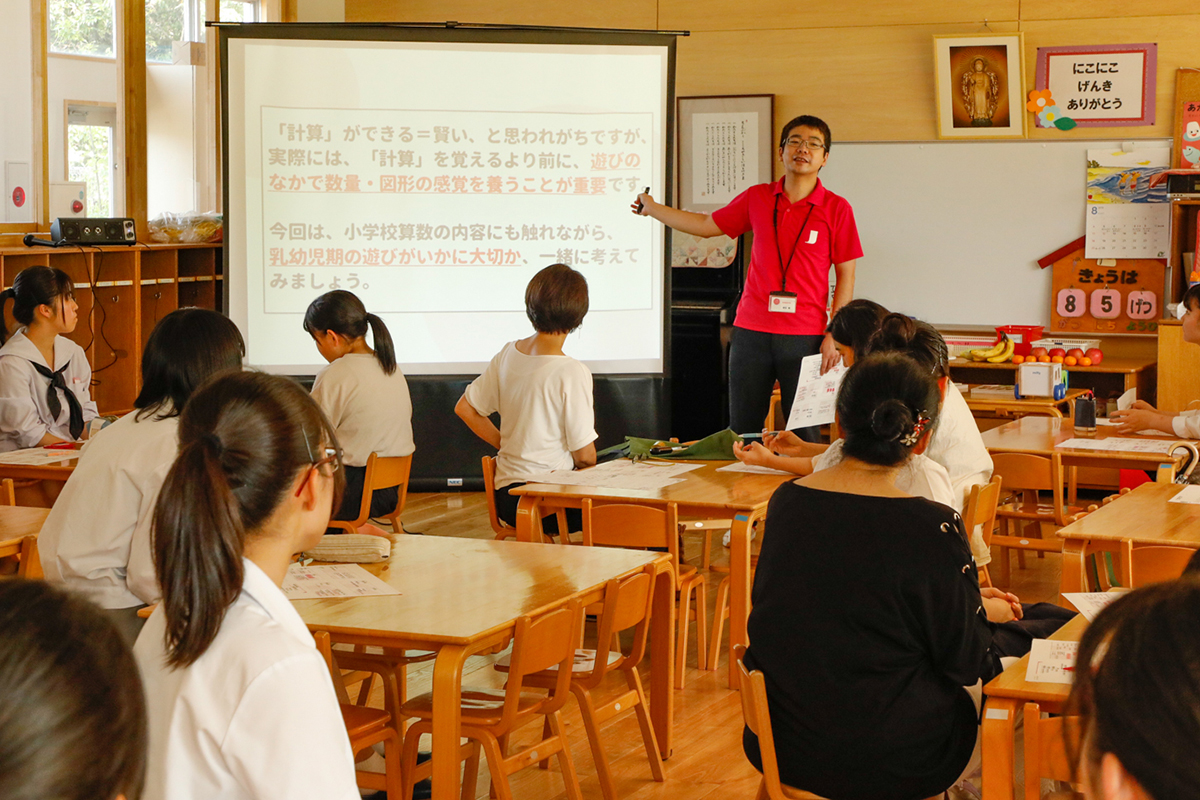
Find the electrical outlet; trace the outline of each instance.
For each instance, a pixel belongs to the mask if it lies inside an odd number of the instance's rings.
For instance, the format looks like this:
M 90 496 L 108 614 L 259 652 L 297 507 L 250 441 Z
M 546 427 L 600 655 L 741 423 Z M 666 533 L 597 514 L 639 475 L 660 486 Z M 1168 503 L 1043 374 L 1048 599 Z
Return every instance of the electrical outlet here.
M 463 487 L 463 480 L 460 478 L 447 478 L 447 487 Z

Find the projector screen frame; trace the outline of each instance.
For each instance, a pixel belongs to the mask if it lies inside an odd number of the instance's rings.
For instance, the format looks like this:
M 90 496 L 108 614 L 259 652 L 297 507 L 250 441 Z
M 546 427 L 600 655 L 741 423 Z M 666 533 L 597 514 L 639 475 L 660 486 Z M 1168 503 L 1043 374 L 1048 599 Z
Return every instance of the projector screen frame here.
M 219 32 L 222 196 L 225 214 L 226 246 L 222 248 L 224 273 L 222 292 L 224 313 L 231 316 L 231 272 L 229 238 L 230 219 L 229 96 L 228 41 L 233 38 L 331 41 L 374 41 L 491 44 L 546 45 L 643 46 L 666 49 L 666 81 L 663 112 L 665 145 L 662 196 L 668 206 L 673 202 L 675 175 L 675 95 L 676 37 L 689 34 L 685 31 L 660 31 L 451 23 L 208 23 Z M 603 373 L 616 377 L 655 376 L 664 380 L 671 372 L 670 301 L 671 295 L 670 236 L 662 236 L 662 273 L 660 277 L 661 307 L 660 332 L 662 347 L 661 372 L 621 372 Z M 425 373 L 455 379 L 456 373 Z M 301 372 L 292 375 L 311 379 L 312 372 Z

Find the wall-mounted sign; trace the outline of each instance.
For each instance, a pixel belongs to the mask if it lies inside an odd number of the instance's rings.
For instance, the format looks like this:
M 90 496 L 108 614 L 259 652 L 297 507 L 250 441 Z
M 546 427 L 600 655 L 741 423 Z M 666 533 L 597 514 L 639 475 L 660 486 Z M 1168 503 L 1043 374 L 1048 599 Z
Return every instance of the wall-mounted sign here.
M 1155 124 L 1155 88 L 1157 57 L 1157 45 L 1151 43 L 1037 48 L 1036 91 L 1050 93 L 1059 112 L 1080 126 L 1143 126 Z

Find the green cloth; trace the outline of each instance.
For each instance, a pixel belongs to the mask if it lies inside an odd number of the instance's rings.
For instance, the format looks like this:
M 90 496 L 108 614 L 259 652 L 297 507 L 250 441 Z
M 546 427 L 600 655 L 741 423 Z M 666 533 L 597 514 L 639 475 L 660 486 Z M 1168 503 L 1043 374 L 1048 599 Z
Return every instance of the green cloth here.
M 653 456 L 657 458 L 685 460 L 734 460 L 733 443 L 743 441 L 732 429 L 725 429 L 668 454 Z M 625 436 L 625 442 L 603 450 L 597 456 L 603 461 L 605 455 L 614 454 L 622 457 L 627 456 L 636 461 L 650 457 L 650 449 L 656 445 L 669 444 L 663 440 L 658 440 Z

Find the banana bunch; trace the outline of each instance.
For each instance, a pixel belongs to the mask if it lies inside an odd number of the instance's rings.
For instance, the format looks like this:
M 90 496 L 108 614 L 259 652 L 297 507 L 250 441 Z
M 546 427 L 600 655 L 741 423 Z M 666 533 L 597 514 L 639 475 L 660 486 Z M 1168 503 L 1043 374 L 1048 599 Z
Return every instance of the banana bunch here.
M 968 353 L 971 360 L 976 362 L 1003 363 L 1011 360 L 1014 353 L 1015 343 L 1008 337 L 1003 334 L 1001 340 L 991 348 L 972 350 Z

